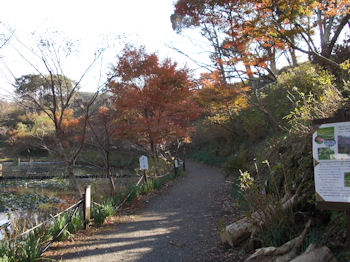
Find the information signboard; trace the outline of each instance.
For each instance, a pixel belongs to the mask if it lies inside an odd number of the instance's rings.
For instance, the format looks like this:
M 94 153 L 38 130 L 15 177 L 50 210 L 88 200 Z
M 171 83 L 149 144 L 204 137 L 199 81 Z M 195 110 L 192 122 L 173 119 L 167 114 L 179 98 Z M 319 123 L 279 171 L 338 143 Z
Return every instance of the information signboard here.
M 175 168 L 178 168 L 178 161 L 179 160 L 175 159 L 174 164 Z
M 142 155 L 139 159 L 140 166 L 140 170 L 148 170 L 148 161 L 147 157 L 143 155 L 143 157 Z
M 350 203 L 350 122 L 340 122 L 336 123 L 327 123 L 319 125 L 313 136 L 313 156 L 315 165 L 314 168 L 316 199 L 317 202 L 327 202 Z

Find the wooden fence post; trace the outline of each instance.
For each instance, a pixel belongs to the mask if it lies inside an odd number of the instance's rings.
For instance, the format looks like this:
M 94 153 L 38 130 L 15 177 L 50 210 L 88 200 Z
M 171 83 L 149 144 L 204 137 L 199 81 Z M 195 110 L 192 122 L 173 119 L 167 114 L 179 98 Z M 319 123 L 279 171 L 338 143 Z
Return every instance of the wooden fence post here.
M 90 217 L 91 199 L 91 185 L 89 185 L 85 188 L 84 201 L 84 228 L 87 229 L 90 222 Z
M 148 184 L 148 179 L 146 174 L 146 170 L 144 168 L 143 173 L 143 174 L 146 184 Z

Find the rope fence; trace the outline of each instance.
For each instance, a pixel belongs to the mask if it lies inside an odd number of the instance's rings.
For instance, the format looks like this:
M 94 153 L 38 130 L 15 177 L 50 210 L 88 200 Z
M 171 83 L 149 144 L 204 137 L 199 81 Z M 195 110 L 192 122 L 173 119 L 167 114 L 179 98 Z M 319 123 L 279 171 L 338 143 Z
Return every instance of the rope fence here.
M 137 183 L 134 185 L 133 186 L 128 193 L 123 199 L 119 205 L 115 208 L 115 212 L 116 211 L 122 207 L 122 206 L 127 200 L 133 192 L 135 189 L 135 187 L 139 186 L 144 177 L 145 176 L 141 176 Z M 92 203 L 95 205 L 100 206 L 98 207 L 102 207 L 104 206 L 98 203 L 93 201 Z
M 71 214 L 68 220 L 64 226 L 61 229 L 55 237 L 53 237 L 51 241 L 40 251 L 40 255 L 44 253 L 59 237 L 62 233 L 67 227 L 71 222 L 79 207 L 82 202 L 82 200 L 78 202 L 80 204 L 75 204 L 75 208 Z
M 13 241 L 17 241 L 19 238 L 28 234 L 36 229 L 41 227 L 44 225 L 49 223 L 63 214 L 68 212 L 72 210 L 72 211 L 69 217 L 66 221 L 64 225 L 60 228 L 58 233 L 54 236 L 52 238 L 45 246 L 45 247 L 40 250 L 40 255 L 42 255 L 61 235 L 72 221 L 73 218 L 82 204 L 84 205 L 83 210 L 85 229 L 87 228 L 90 220 L 90 203 L 100 207 L 104 207 L 101 204 L 91 201 L 91 186 L 87 186 L 84 197 L 76 203 L 48 219 L 29 229 L 14 237 Z M 133 185 L 128 193 L 124 197 L 117 207 L 116 206 L 115 211 L 119 210 L 125 203 L 136 189 L 141 183 L 143 181 L 145 182 L 147 177 L 144 175 L 139 178 L 136 184 Z M 11 227 L 11 222 L 9 221 L 0 226 L 0 230 L 5 229 L 5 232 L 10 225 Z M 155 180 L 161 178 L 171 175 L 168 173 L 163 175 L 154 177 Z M 176 160 L 174 166 L 175 176 L 177 173 L 178 164 Z M 183 164 L 183 168 L 185 172 L 185 168 Z
M 134 187 L 133 186 L 127 195 L 122 201 L 116 208 L 117 211 L 127 200 L 133 192 L 135 190 L 135 186 L 136 187 L 140 184 L 144 177 L 145 176 L 141 176 L 137 183 L 136 183 Z
M 41 255 L 40 256 L 53 244 L 60 236 L 71 222 L 73 217 L 77 212 L 80 206 L 84 203 L 84 202 L 83 198 L 76 203 L 64 210 L 48 219 L 29 229 L 14 237 L 11 241 L 17 241 L 19 238 L 24 236 L 28 234 L 38 228 L 39 228 L 44 225 L 47 224 L 63 214 L 68 212 L 71 210 L 73 210 L 65 224 L 59 231 L 55 236 L 53 236 L 51 240 L 47 243 L 45 247 L 41 249 L 39 253 Z M 9 226 L 11 226 L 11 222 L 9 221 L 4 224 L 0 225 L 0 229 L 5 229 L 5 233 Z
M 116 211 L 122 207 L 122 206 L 127 200 L 133 192 L 135 189 L 135 187 L 139 186 L 142 181 L 145 177 L 143 174 L 138 181 L 131 189 L 128 194 L 127 194 L 121 202 L 115 209 Z M 158 176 L 151 177 L 154 179 L 158 179 L 166 177 L 170 175 L 172 173 L 166 173 L 166 174 Z M 183 171 L 185 171 L 185 161 L 180 159 L 178 160 L 179 164 L 183 165 Z M 178 166 L 177 162 L 176 165 L 174 162 L 174 172 L 176 176 L 177 174 L 177 170 Z M 93 201 L 92 203 L 95 205 L 100 206 L 98 207 L 102 207 L 104 206 L 98 203 Z
M 79 206 L 83 201 L 84 200 L 81 200 L 79 201 L 73 205 L 62 211 L 54 216 L 53 216 L 49 219 L 29 229 L 24 232 L 23 232 L 16 237 L 16 239 L 24 235 L 25 235 L 34 230 L 51 221 L 64 213 L 69 211 L 69 210 L 74 208 L 75 207 Z

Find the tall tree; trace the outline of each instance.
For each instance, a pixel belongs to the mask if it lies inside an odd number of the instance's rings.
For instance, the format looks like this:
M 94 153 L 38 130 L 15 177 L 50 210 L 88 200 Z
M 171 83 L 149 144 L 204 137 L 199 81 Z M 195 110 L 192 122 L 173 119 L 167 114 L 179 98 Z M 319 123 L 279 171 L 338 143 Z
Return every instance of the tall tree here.
M 55 152 L 61 157 L 65 164 L 68 175 L 72 181 L 75 188 L 80 196 L 82 196 L 82 190 L 73 172 L 73 166 L 84 144 L 87 126 L 87 122 L 90 116 L 90 108 L 95 99 L 97 94 L 85 105 L 85 109 L 83 115 L 79 118 L 73 117 L 73 111 L 70 107 L 74 100 L 75 95 L 78 89 L 78 83 L 70 80 L 66 77 L 62 75 L 52 73 L 51 69 L 47 67 L 49 75 L 28 75 L 17 78 L 14 85 L 17 98 L 24 106 L 28 107 L 32 110 L 45 113 L 50 119 L 54 126 L 54 143 L 41 145 L 46 149 Z
M 115 139 L 115 135 L 117 128 L 116 120 L 117 118 L 116 112 L 111 108 L 107 108 L 106 106 L 100 106 L 97 113 L 88 123 L 91 131 L 91 137 L 94 144 L 99 150 L 103 156 L 103 161 L 107 176 L 109 178 L 111 187 L 111 195 L 115 195 L 115 184 L 112 176 L 111 165 L 111 160 L 110 160 L 113 143 Z
M 211 57 L 222 77 L 227 81 L 231 81 L 231 78 L 248 79 L 252 80 L 255 75 L 268 77 L 272 82 L 274 79 L 274 73 L 275 63 L 271 63 L 268 67 L 268 54 L 272 58 L 276 53 L 266 45 L 261 48 L 264 43 L 258 40 L 255 36 L 246 34 L 251 29 L 245 23 L 245 19 L 250 16 L 251 8 L 244 7 L 242 2 L 236 1 L 219 1 L 207 0 L 203 1 L 191 0 L 179 0 L 175 7 L 175 11 L 171 18 L 173 24 L 173 28 L 181 30 L 187 27 L 200 27 L 203 36 L 207 38 L 213 49 Z
M 179 29 L 191 27 L 199 27 L 210 42 L 215 45 L 215 63 L 226 65 L 226 72 L 234 71 L 238 76 L 242 73 L 240 69 L 235 68 L 238 63 L 242 63 L 246 75 L 251 78 L 253 74 L 260 75 L 267 71 L 267 76 L 273 80 L 276 69 L 276 54 L 281 51 L 290 50 L 291 59 L 296 63 L 295 51 L 300 51 L 324 63 L 337 68 L 340 68 L 331 58 L 341 34 L 349 23 L 350 15 L 350 5 L 348 1 L 340 0 L 259 0 L 252 0 L 246 1 L 234 0 L 178 0 L 175 6 L 175 11 L 172 17 L 173 27 Z M 213 41 L 213 35 L 222 41 Z M 321 36 L 320 41 L 316 41 L 317 35 Z
M 126 46 L 120 56 L 112 72 L 113 76 L 109 84 L 109 87 L 114 96 L 114 104 L 121 116 L 118 122 L 118 135 L 131 138 L 139 144 L 147 145 L 152 155 L 157 162 L 158 159 L 160 146 L 178 139 L 187 137 L 191 129 L 190 123 L 198 116 L 199 109 L 192 100 L 192 90 L 195 84 L 190 80 L 189 72 L 186 68 L 178 69 L 177 64 L 168 59 L 160 62 L 156 54 L 147 54 L 144 47 L 138 49 L 130 46 Z

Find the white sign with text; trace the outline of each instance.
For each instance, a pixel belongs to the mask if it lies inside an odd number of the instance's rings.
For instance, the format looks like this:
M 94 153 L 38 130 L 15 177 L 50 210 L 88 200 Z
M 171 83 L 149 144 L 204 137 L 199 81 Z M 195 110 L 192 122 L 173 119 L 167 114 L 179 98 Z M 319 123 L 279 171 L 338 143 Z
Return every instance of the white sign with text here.
M 315 190 L 317 194 L 316 201 L 339 202 L 350 202 L 350 122 L 340 122 L 338 123 L 329 123 L 320 125 L 314 133 L 313 136 L 313 157 L 315 161 L 314 173 L 315 181 Z
M 140 170 L 148 170 L 148 161 L 147 157 L 143 155 L 143 157 L 142 155 L 139 159 L 140 166 Z

